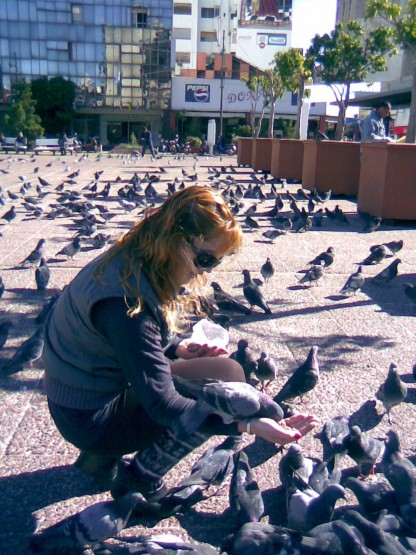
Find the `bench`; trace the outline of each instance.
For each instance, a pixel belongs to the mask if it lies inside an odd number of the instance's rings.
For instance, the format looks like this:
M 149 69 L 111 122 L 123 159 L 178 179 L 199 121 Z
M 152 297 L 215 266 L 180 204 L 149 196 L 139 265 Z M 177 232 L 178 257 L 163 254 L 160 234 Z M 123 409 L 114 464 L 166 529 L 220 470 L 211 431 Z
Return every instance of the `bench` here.
M 56 153 L 61 151 L 59 144 L 59 138 L 37 138 L 35 141 L 35 145 L 34 150 L 35 154 L 39 154 L 41 152 L 51 152 L 55 155 Z M 74 148 L 74 140 L 75 139 L 71 138 L 67 140 L 67 145 L 66 150 L 72 155 Z
M 17 138 L 15 137 L 6 137 L 2 140 L 1 145 L 1 149 L 7 153 L 12 150 L 17 152 L 21 151 L 26 152 L 27 150 L 27 145 L 19 145 L 18 149 L 16 149 L 16 142 Z

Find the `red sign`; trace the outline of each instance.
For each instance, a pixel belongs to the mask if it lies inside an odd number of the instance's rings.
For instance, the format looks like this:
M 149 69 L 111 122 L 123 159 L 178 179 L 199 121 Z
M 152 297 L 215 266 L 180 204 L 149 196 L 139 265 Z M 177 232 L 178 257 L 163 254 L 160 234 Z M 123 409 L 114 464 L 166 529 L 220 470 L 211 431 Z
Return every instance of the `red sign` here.
M 405 135 L 407 132 L 407 126 L 394 126 L 392 130 L 393 134 L 400 135 Z
M 259 46 L 262 50 L 265 46 L 265 43 L 264 42 L 260 42 L 259 45 Z

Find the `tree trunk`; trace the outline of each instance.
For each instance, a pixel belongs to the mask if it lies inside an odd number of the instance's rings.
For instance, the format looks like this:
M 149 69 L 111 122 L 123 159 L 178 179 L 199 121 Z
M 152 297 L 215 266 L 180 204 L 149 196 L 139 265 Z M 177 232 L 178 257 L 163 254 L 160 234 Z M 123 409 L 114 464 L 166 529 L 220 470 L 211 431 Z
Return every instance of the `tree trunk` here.
M 411 98 L 410 111 L 405 143 L 414 143 L 416 136 L 416 49 L 413 49 L 413 77 L 411 94 Z
M 300 124 L 301 112 L 303 103 L 303 99 L 305 87 L 305 83 L 304 80 L 302 80 L 299 87 L 297 94 L 297 111 L 296 124 L 295 137 L 296 139 L 300 139 Z
M 276 106 L 276 102 L 277 101 L 273 100 L 270 105 L 270 109 L 269 122 L 268 136 L 269 138 L 273 138 L 274 123 Z
M 339 105 L 339 112 L 337 122 L 337 127 L 335 131 L 334 138 L 334 140 L 340 141 L 343 139 L 345 126 L 346 110 L 345 104 L 342 100 L 338 105 Z
M 258 138 L 260 134 L 261 129 L 264 116 L 265 112 L 265 110 L 266 106 L 264 105 L 262 109 L 262 111 L 260 117 L 258 121 L 258 126 L 256 130 L 256 138 Z

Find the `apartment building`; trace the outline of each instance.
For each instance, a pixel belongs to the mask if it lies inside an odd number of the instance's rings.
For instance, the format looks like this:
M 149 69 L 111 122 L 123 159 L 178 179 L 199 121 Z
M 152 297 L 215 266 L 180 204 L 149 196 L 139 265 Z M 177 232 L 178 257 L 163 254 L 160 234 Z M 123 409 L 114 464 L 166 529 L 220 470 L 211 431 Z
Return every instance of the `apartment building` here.
M 171 84 L 171 48 L 172 0 L 55 0 L 2 0 L 0 14 L 0 108 L 12 99 L 14 82 L 22 78 L 28 81 L 44 77 L 62 76 L 76 84 L 75 108 L 77 113 L 72 129 L 66 132 L 76 131 L 87 140 L 91 136 L 98 134 L 103 144 L 114 144 L 128 140 L 132 132 L 139 134 L 145 122 L 151 122 L 155 132 L 160 128 L 163 116 L 170 106 Z

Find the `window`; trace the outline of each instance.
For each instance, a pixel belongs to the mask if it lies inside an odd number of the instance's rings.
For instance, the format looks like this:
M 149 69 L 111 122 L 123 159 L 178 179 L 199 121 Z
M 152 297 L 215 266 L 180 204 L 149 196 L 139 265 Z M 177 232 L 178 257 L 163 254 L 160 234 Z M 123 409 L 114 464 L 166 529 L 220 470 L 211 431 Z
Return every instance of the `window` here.
M 203 42 L 216 42 L 217 40 L 217 33 L 215 32 L 208 32 L 202 31 L 200 34 L 200 41 Z
M 191 39 L 191 29 L 187 28 L 175 28 L 173 29 L 172 30 L 172 38 L 175 39 Z
M 219 15 L 219 8 L 201 8 L 201 18 L 211 18 L 218 17 Z
M 190 62 L 190 53 L 188 52 L 177 52 L 176 55 L 176 63 L 179 64 L 189 64 Z
M 148 11 L 146 7 L 137 7 L 139 8 L 134 8 L 132 11 L 132 26 L 136 28 L 147 28 L 148 12 Z
M 83 22 L 83 6 L 79 4 L 72 4 L 71 6 L 72 22 L 75 23 L 79 23 Z
M 185 4 L 174 4 L 173 13 L 176 15 L 191 15 L 192 13 L 192 6 L 191 4 L 187 4 L 183 3 Z

